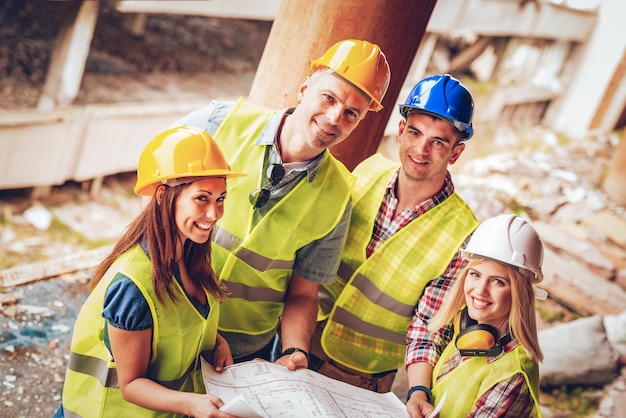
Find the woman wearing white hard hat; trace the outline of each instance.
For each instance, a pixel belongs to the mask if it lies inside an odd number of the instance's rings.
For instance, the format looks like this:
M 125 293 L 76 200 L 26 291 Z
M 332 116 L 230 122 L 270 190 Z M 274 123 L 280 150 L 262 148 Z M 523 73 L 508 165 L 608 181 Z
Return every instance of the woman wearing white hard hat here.
M 534 298 L 542 292 L 532 286 L 542 280 L 543 244 L 536 231 L 526 220 L 514 215 L 501 215 L 486 220 L 478 226 L 463 252 L 468 261 L 442 305 L 429 324 L 429 330 L 437 330 L 446 326 L 455 334 L 434 367 L 432 381 L 432 401 L 433 407 L 445 396 L 440 417 L 480 416 L 485 417 L 530 417 L 541 416 L 539 405 L 539 376 L 538 363 L 544 359 L 538 341 Z

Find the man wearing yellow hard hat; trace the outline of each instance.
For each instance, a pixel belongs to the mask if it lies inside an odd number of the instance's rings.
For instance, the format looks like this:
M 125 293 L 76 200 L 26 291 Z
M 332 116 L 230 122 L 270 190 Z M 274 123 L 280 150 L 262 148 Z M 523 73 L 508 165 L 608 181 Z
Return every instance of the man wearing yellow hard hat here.
M 213 267 L 231 292 L 221 311 L 219 329 L 230 345 L 235 362 L 258 358 L 271 359 L 272 346 L 278 331 L 282 345 L 276 362 L 292 369 L 308 366 L 310 342 L 316 323 L 318 287 L 335 280 L 350 218 L 353 175 L 326 149 L 345 140 L 369 111 L 378 111 L 389 84 L 390 70 L 386 57 L 377 45 L 363 40 L 344 40 L 334 45 L 311 64 L 312 74 L 299 86 L 297 106 L 281 110 L 270 110 L 241 99 L 236 102 L 213 101 L 210 105 L 190 113 L 173 124 L 194 126 L 204 129 L 218 142 L 233 169 L 247 173 L 248 177 L 233 180 L 226 209 L 214 236 Z

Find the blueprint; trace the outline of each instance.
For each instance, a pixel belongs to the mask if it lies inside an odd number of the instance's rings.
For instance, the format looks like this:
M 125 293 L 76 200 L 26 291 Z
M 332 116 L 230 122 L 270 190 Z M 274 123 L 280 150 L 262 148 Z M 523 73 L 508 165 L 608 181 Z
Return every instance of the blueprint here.
M 285 418 L 289 417 L 300 418 L 329 418 L 334 417 L 357 418 L 399 418 L 408 417 L 404 405 L 393 392 L 382 394 L 353 386 L 327 377 L 307 369 L 301 369 L 290 371 L 284 367 L 270 362 L 256 360 L 232 365 L 225 368 L 222 373 L 215 372 L 211 365 L 203 360 L 202 370 L 207 393 L 220 397 L 226 403 L 222 410 L 243 418 Z

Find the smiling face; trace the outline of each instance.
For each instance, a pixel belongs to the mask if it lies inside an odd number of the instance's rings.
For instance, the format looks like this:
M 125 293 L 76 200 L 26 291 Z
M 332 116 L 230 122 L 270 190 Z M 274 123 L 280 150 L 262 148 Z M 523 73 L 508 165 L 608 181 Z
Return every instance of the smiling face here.
M 205 243 L 209 238 L 214 225 L 222 217 L 224 210 L 224 202 L 226 195 L 226 182 L 225 178 L 217 177 L 211 177 L 195 181 L 185 186 L 178 197 L 175 204 L 175 221 L 178 228 L 181 241 L 183 244 L 187 238 L 196 243 Z
M 410 182 L 431 183 L 438 187 L 442 186 L 449 166 L 455 163 L 466 146 L 463 142 L 457 143 L 461 136 L 460 132 L 449 123 L 443 120 L 427 114 L 417 113 L 410 113 L 406 121 L 402 120 L 399 125 L 398 137 L 399 145 L 399 157 L 402 164 L 402 173 Z
M 367 113 L 370 101 L 356 88 L 338 76 L 325 72 L 319 72 L 314 74 L 301 85 L 299 92 L 299 103 L 292 116 L 297 119 L 297 128 L 304 136 L 305 146 L 315 151 L 314 156 L 331 146 L 335 145 L 345 140 Z
M 469 316 L 480 323 L 490 325 L 498 329 L 503 329 L 504 324 L 508 321 L 512 300 L 512 290 L 508 267 L 501 263 L 487 259 L 469 268 L 464 283 L 463 288 Z

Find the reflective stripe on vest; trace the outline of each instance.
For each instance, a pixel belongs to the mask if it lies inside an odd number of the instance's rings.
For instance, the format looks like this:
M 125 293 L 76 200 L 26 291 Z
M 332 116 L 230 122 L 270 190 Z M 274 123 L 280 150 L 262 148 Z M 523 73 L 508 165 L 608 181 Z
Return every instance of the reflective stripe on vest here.
M 356 316 L 337 306 L 333 316 L 333 321 L 334 321 L 356 331 L 361 334 L 385 340 L 401 345 L 405 344 L 406 338 L 405 334 L 400 334 L 372 324 L 362 320 Z
M 445 417 L 468 416 L 481 396 L 496 384 L 507 380 L 517 373 L 522 373 L 530 390 L 531 396 L 535 405 L 531 417 L 542 417 L 539 405 L 539 372 L 538 365 L 530 360 L 521 344 L 510 351 L 505 353 L 494 361 L 488 362 L 489 357 L 473 357 L 465 359 L 453 370 L 439 378 L 443 366 L 449 358 L 457 352 L 455 345 L 452 341 L 444 350 L 433 371 L 432 382 L 433 405 L 436 405 L 438 400 L 447 392 L 446 400 L 440 412 L 440 416 Z
M 370 279 L 359 273 L 357 273 L 350 284 L 357 289 L 371 300 L 375 300 L 377 305 L 390 311 L 402 316 L 412 316 L 416 306 L 412 304 L 403 303 L 392 297 L 381 292 L 376 285 Z
M 353 182 L 353 178 L 346 168 L 327 151 L 312 182 L 305 178 L 295 185 L 292 190 L 271 208 L 252 229 L 253 209 L 247 198 L 251 191 L 268 183 L 262 168 L 266 146 L 255 145 L 257 140 L 276 111 L 271 111 L 240 100 L 226 117 L 214 135 L 233 170 L 245 172 L 249 176 L 229 180 L 229 193 L 225 203 L 224 214 L 213 238 L 214 243 L 212 257 L 213 268 L 232 294 L 221 306 L 220 330 L 255 335 L 265 334 L 276 328 L 284 306 L 284 300 L 292 273 L 297 251 L 310 243 L 327 235 L 339 222 L 348 202 Z
M 215 348 L 219 304 L 213 296 L 208 293 L 209 315 L 206 319 L 198 312 L 173 277 L 172 290 L 178 301 L 174 305 L 169 299 L 165 306 L 158 303 L 151 283 L 152 273 L 152 264 L 138 244 L 123 254 L 114 262 L 88 297 L 77 318 L 72 338 L 71 351 L 63 392 L 62 404 L 68 416 L 119 416 L 162 417 L 175 415 L 146 409 L 126 401 L 121 396 L 114 361 L 103 340 L 104 328 L 108 324 L 101 315 L 106 292 L 114 277 L 119 273 L 129 278 L 142 293 L 149 307 L 153 320 L 151 358 L 146 375 L 152 380 L 171 389 L 202 393 L 204 389 L 200 374 L 199 353 Z
M 108 387 L 119 388 L 116 370 L 117 369 L 108 367 L 108 362 L 98 358 L 79 354 L 71 351 L 70 354 L 68 364 L 68 369 L 80 373 L 86 374 L 95 377 L 103 387 Z
M 321 342 L 326 354 L 340 364 L 363 373 L 378 373 L 396 369 L 404 364 L 406 333 L 418 301 L 428 283 L 442 274 L 466 238 L 478 224 L 471 210 L 455 192 L 444 201 L 412 221 L 382 244 L 369 258 L 365 258 L 366 248 L 371 238 L 375 220 L 389 180 L 400 166 L 379 155 L 374 155 L 356 167 L 357 181 L 353 195 L 354 205 L 350 228 L 337 280 L 322 289 L 335 302 L 322 333 Z
M 98 358 L 79 354 L 74 352 L 70 352 L 68 364 L 68 369 L 76 372 L 81 373 L 95 377 L 99 381 L 101 386 L 112 388 L 119 388 L 117 373 L 116 368 L 109 368 L 109 364 L 103 360 Z M 191 364 L 185 373 L 178 379 L 170 381 L 158 380 L 152 379 L 166 388 L 175 390 L 179 390 L 192 371 L 200 367 L 200 363 L 195 364 Z
M 240 239 L 219 226 L 217 226 L 214 242 L 231 252 L 236 251 L 236 256 L 250 266 L 259 271 L 264 272 L 271 269 L 292 269 L 294 264 L 293 260 L 283 260 L 271 259 L 246 248 L 238 248 L 241 243 Z

